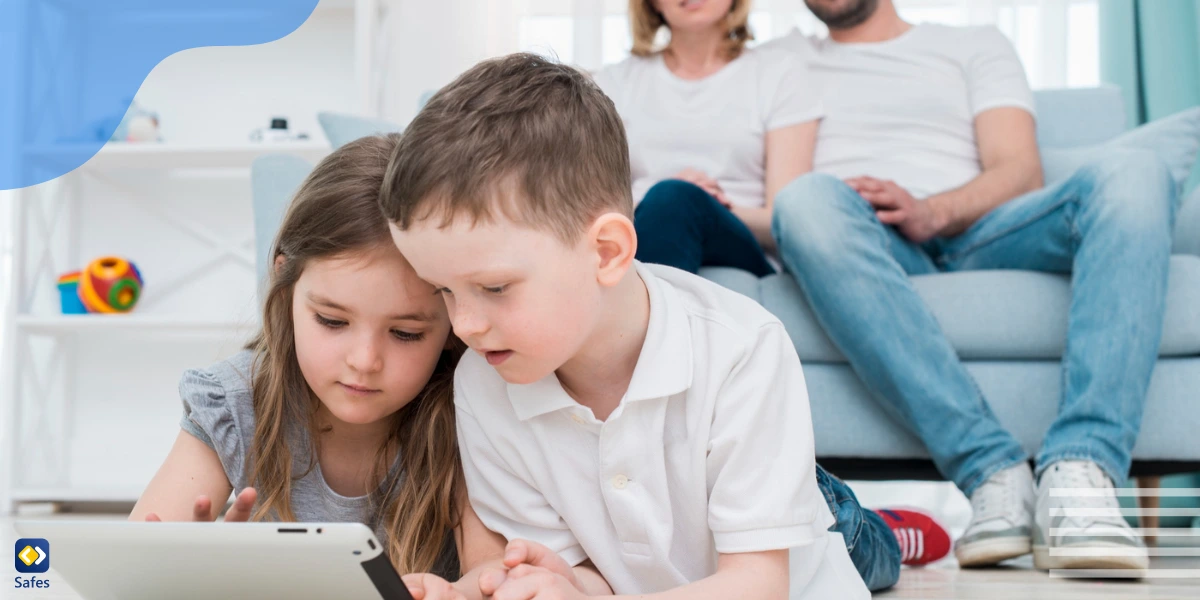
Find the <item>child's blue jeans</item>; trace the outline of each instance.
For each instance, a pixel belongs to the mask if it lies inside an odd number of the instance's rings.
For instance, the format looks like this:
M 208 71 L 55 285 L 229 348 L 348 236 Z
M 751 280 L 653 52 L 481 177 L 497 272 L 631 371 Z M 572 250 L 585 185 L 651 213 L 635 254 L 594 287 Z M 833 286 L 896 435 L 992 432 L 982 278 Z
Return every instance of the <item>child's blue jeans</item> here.
M 816 469 L 818 485 L 837 521 L 829 530 L 839 532 L 844 539 L 852 561 L 870 591 L 875 592 L 891 587 L 898 581 L 901 564 L 901 552 L 894 534 L 881 517 L 872 510 L 863 508 L 848 485 L 818 465 Z

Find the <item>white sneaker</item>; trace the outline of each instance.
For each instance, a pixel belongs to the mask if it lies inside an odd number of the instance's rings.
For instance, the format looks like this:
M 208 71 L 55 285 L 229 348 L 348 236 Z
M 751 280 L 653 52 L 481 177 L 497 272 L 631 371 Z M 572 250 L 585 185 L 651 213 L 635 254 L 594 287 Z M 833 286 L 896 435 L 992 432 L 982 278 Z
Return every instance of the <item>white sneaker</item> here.
M 1148 552 L 1139 534 L 1133 531 L 1121 514 L 1113 483 L 1098 465 L 1090 461 L 1065 460 L 1054 463 L 1042 473 L 1038 491 L 1034 548 L 1034 565 L 1040 569 L 1126 569 L 1130 578 L 1142 578 L 1149 565 Z
M 1028 554 L 1031 550 L 1031 536 L 1033 524 L 1034 490 L 1032 471 L 1027 463 L 1022 463 L 994 474 L 974 491 L 970 497 L 972 509 L 972 518 L 964 534 L 955 544 L 955 555 L 961 567 L 971 567 L 995 565 L 1007 559 Z

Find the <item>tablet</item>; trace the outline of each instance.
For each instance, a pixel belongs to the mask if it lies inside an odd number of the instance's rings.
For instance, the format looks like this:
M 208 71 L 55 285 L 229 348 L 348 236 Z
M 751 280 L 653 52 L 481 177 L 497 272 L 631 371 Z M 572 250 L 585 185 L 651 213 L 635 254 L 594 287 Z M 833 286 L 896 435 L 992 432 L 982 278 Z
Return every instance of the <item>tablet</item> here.
M 12 524 L 21 537 L 45 540 L 46 549 L 39 546 L 25 554 L 34 561 L 44 554 L 43 562 L 52 570 L 34 578 L 55 584 L 60 579 L 87 600 L 118 600 L 204 598 L 255 598 L 321 599 L 336 598 L 413 600 L 372 531 L 361 523 L 157 523 L 114 521 L 55 520 L 49 521 L 19 520 Z M 22 570 L 39 569 L 43 564 L 36 562 Z

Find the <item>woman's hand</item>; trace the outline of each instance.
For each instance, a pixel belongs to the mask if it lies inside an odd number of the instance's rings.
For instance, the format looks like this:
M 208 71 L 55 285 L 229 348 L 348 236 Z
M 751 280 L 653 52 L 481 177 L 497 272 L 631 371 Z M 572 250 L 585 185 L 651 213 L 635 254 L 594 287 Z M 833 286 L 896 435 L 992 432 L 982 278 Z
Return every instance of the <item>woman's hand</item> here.
M 427 573 L 403 575 L 402 579 L 414 600 L 466 600 L 466 596 L 448 582 L 440 577 Z
M 248 521 L 257 498 L 257 491 L 253 488 L 246 488 L 236 497 L 232 507 L 226 513 L 224 522 L 244 522 Z M 194 502 L 192 520 L 196 522 L 211 522 L 215 520 L 211 499 L 201 494 Z M 155 513 L 151 512 L 146 515 L 145 522 L 159 522 L 163 520 Z
M 691 183 L 699 187 L 715 198 L 728 209 L 731 205 L 717 181 L 701 171 L 689 168 L 682 171 L 674 176 L 674 178 Z

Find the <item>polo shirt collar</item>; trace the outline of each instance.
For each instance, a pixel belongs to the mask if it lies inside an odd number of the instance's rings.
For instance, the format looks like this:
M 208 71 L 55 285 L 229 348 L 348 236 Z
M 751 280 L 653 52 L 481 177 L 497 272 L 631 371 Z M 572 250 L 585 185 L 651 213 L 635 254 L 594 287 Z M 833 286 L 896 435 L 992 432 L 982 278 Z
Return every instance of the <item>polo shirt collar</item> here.
M 634 260 L 634 267 L 647 288 L 650 310 L 646 336 L 628 388 L 621 404 L 670 396 L 686 390 L 691 386 L 693 371 L 693 359 L 690 328 L 685 306 L 676 289 L 662 281 L 644 264 Z M 539 381 L 528 384 L 507 384 L 507 391 L 517 417 L 524 421 L 555 411 L 579 405 L 563 389 L 555 374 L 551 373 Z

